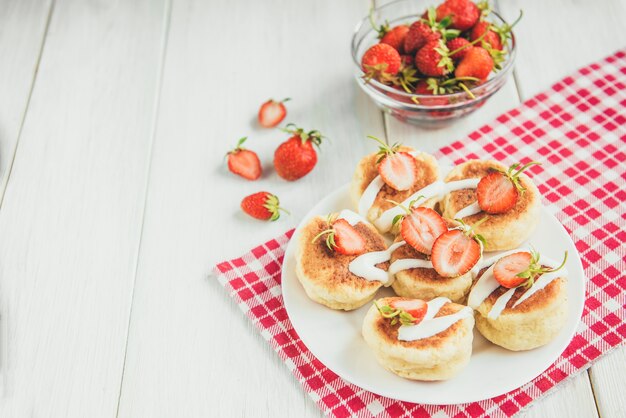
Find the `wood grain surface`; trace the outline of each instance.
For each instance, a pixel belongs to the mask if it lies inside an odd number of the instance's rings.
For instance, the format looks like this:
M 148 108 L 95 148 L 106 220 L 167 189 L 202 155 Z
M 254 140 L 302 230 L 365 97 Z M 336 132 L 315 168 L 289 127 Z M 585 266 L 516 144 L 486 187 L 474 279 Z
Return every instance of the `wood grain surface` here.
M 355 24 L 367 14 L 371 0 L 324 1 L 164 0 L 97 1 L 59 0 L 0 0 L 0 222 L 0 417 L 133 417 L 279 416 L 318 417 L 322 414 L 263 338 L 208 273 L 215 262 L 232 257 L 294 226 L 315 202 L 350 179 L 356 161 L 376 147 L 364 137 L 370 134 L 430 151 L 462 137 L 577 68 L 623 47 L 626 4 L 619 0 L 585 2 L 577 0 L 500 0 L 495 6 L 510 20 L 523 8 L 526 16 L 516 29 L 519 48 L 514 76 L 486 105 L 470 117 L 442 130 L 426 130 L 401 124 L 378 110 L 352 80 L 354 68 L 348 45 Z M 617 418 L 625 415 L 626 349 L 620 348 L 596 362 L 590 370 L 573 378 L 520 414 L 527 417 L 563 416 Z M 315 171 L 296 183 L 283 182 L 271 168 L 274 148 L 288 136 L 278 130 L 263 130 L 254 123 L 259 104 L 270 98 L 290 97 L 288 120 L 308 129 L 319 129 L 329 138 L 322 145 Z M 257 151 L 266 169 L 260 181 L 248 183 L 227 173 L 223 156 L 241 136 L 249 136 L 248 146 Z M 292 214 L 266 225 L 245 217 L 238 208 L 241 197 L 261 189 L 276 193 Z M 583 25 L 591 30 L 571 31 Z

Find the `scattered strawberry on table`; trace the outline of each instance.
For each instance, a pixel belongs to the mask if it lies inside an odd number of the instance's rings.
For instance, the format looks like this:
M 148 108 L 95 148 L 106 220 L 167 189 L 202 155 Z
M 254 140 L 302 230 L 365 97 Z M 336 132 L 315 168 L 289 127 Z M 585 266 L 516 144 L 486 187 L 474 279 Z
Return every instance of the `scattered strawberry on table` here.
M 269 220 L 274 221 L 280 218 L 280 211 L 288 213 L 284 208 L 280 207 L 279 197 L 265 191 L 263 191 L 244 197 L 241 203 L 241 207 L 243 211 L 254 218 L 262 220 Z
M 503 24 L 499 26 L 488 19 L 492 12 L 487 0 L 476 3 L 469 0 L 446 0 L 435 7 L 431 7 L 414 22 L 406 22 L 391 28 L 388 23 L 377 26 L 370 12 L 370 20 L 374 30 L 378 32 L 379 42 L 368 49 L 362 56 L 361 63 L 365 81 L 375 80 L 408 93 L 424 95 L 440 95 L 465 91 L 470 99 L 475 97 L 470 89 L 485 82 L 493 72 L 499 71 L 507 55 L 512 28 L 518 23 L 523 14 L 512 24 Z M 445 102 L 426 101 L 418 104 L 431 105 L 448 104 L 445 97 Z M 412 101 L 418 103 L 413 96 Z
M 247 149 L 242 146 L 246 141 L 248 137 L 243 137 L 238 142 L 235 148 L 227 153 L 227 161 L 228 167 L 231 172 L 240 176 L 248 180 L 256 180 L 262 175 L 262 167 L 259 158 L 255 152 Z
M 329 228 L 321 232 L 314 237 L 313 242 L 317 241 L 320 237 L 325 236 L 325 242 L 328 249 L 342 255 L 359 255 L 366 251 L 366 241 L 361 235 L 349 222 L 344 219 L 334 219 L 330 217 L 327 221 L 329 225 Z
M 284 119 L 286 117 L 287 111 L 284 103 L 291 99 L 287 98 L 280 101 L 276 101 L 271 99 L 262 104 L 259 110 L 258 115 L 258 121 L 261 126 L 266 128 L 270 128 L 278 126 Z
M 282 130 L 292 135 L 289 139 L 281 144 L 276 150 L 274 156 L 274 167 L 279 176 L 289 181 L 294 181 L 304 176 L 313 170 L 317 162 L 317 153 L 314 146 L 319 147 L 324 137 L 318 130 L 305 131 L 293 124 L 289 124 Z

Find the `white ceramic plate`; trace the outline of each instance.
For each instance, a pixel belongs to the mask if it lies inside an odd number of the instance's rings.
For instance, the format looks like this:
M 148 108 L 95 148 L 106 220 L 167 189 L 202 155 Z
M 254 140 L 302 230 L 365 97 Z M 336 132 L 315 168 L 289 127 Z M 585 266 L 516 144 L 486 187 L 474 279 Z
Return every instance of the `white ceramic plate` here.
M 308 298 L 295 274 L 297 237 L 301 228 L 311 217 L 353 208 L 349 195 L 349 184 L 332 193 L 315 205 L 299 225 L 287 248 L 282 273 L 282 287 L 286 309 L 295 329 L 305 344 L 318 359 L 333 371 L 346 380 L 369 391 L 398 400 L 426 404 L 453 404 L 479 401 L 511 391 L 530 381 L 549 367 L 564 350 L 571 340 L 581 317 L 584 303 L 585 279 L 580 258 L 568 234 L 555 217 L 543 208 L 539 225 L 529 241 L 541 254 L 554 259 L 561 259 L 565 250 L 569 252 L 566 267 L 568 271 L 568 296 L 570 313 L 566 324 L 559 335 L 549 344 L 533 350 L 522 352 L 512 352 L 490 343 L 475 330 L 472 357 L 470 363 L 460 374 L 449 380 L 440 382 L 416 382 L 399 377 L 380 366 L 361 334 L 362 319 L 369 308 L 369 303 L 357 310 L 346 312 L 333 310 L 314 302 Z M 385 288 L 378 292 L 377 297 L 393 295 L 393 290 Z

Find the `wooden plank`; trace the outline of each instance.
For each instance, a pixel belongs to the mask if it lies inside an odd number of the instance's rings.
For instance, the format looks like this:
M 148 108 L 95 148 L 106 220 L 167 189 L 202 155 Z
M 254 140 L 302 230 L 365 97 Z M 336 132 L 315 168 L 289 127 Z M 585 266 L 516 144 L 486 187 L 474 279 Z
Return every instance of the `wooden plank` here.
M 575 0 L 557 0 L 553 1 L 531 0 L 509 0 L 499 2 L 504 15 L 510 21 L 518 15 L 520 9 L 524 10 L 524 18 L 515 29 L 519 45 L 516 67 L 516 77 L 523 100 L 529 98 L 580 67 L 602 58 L 620 48 L 624 48 L 624 40 L 617 29 L 623 27 L 626 16 L 626 2 L 619 0 L 601 0 L 590 2 L 583 2 Z
M 215 261 L 236 255 L 293 227 L 316 201 L 350 179 L 358 158 L 375 147 L 363 138 L 366 134 L 383 134 L 382 115 L 362 95 L 351 80 L 353 67 L 348 46 L 354 23 L 366 14 L 367 6 L 360 0 L 345 2 L 322 1 L 308 2 L 208 2 L 197 0 L 181 0 L 173 3 L 162 94 L 128 345 L 127 359 L 119 409 L 120 417 L 155 416 L 321 416 L 318 409 L 270 347 L 229 298 L 215 279 L 206 277 Z M 286 121 L 320 130 L 331 139 L 322 144 L 317 167 L 311 174 L 293 184 L 280 179 L 271 167 L 274 149 L 288 136 L 278 130 L 260 130 L 254 122 L 259 105 L 269 98 L 291 97 Z M 233 176 L 225 170 L 223 155 L 243 135 L 249 135 L 248 147 L 258 152 L 266 171 L 261 180 L 251 183 Z M 270 224 L 249 219 L 239 211 L 241 197 L 261 189 L 275 192 L 292 214 Z M 327 41 L 331 33 L 336 42 Z
M 600 416 L 603 418 L 620 418 L 626 416 L 626 402 L 624 398 L 624 393 L 626 393 L 626 381 L 623 376 L 626 376 L 626 347 L 621 346 L 602 358 L 593 365 L 589 373 L 593 388 Z
M 0 101 L 0 201 L 1 201 L 13 162 L 14 155 L 32 87 L 34 83 L 37 66 L 45 38 L 47 27 L 48 18 L 51 11 L 51 2 L 34 0 L 7 0 L 0 3 L 0 55 L 2 59 L 0 63 L 0 90 L 4 98 Z
M 561 384 L 552 392 L 544 398 L 531 404 L 529 408 L 521 413 L 519 417 L 530 418 L 559 417 L 579 417 L 592 418 L 598 416 L 591 388 L 588 379 L 587 374 L 583 372 L 570 380 Z
M 112 417 L 117 406 L 147 178 L 164 24 L 165 3 L 148 0 L 109 3 L 92 1 L 56 0 L 37 78 L 0 216 L 0 274 L 2 317 L 8 328 L 7 358 L 4 395 L 0 407 L 0 417 L 30 416 Z

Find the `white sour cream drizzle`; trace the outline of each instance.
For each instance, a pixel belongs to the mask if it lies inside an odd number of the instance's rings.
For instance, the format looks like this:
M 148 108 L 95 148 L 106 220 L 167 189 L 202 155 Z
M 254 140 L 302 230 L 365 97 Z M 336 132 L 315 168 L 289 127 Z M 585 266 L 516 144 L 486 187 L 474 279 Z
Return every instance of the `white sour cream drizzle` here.
M 460 210 L 454 215 L 454 219 L 461 219 L 481 212 L 482 210 L 479 205 L 477 201 L 473 203 Z
M 368 213 L 370 208 L 372 207 L 376 197 L 381 189 L 384 185 L 384 182 L 378 174 L 367 187 L 359 200 L 358 205 L 358 211 L 361 216 L 366 217 Z
M 488 296 L 500 286 L 493 274 L 493 268 L 497 260 L 513 253 L 529 250 L 524 248 L 519 248 L 492 257 L 477 264 L 471 272 L 476 277 L 481 269 L 487 266 L 490 266 L 482 275 L 475 284 L 470 293 L 467 300 L 468 306 L 474 309 L 478 308 Z M 513 304 L 512 308 L 514 308 L 540 290 L 544 288 L 555 279 L 559 277 L 566 277 L 568 273 L 564 268 L 556 272 L 542 274 L 528 290 Z M 513 288 L 501 295 L 495 302 L 488 314 L 488 318 L 493 319 L 498 318 L 515 292 L 516 288 Z M 541 257 L 541 264 L 553 268 L 558 267 L 560 263 L 548 258 Z
M 369 281 L 379 281 L 386 285 L 390 285 L 393 276 L 390 276 L 388 272 L 380 268 L 376 267 L 376 264 L 382 263 L 390 260 L 392 253 L 398 248 L 406 243 L 405 241 L 400 241 L 393 244 L 386 250 L 373 252 L 364 253 L 351 261 L 348 267 L 350 272 L 355 275 L 363 278 Z
M 389 267 L 388 272 L 390 276 L 393 276 L 400 271 L 406 270 L 414 268 L 428 268 L 432 269 L 433 265 L 431 261 L 422 259 L 406 258 L 408 259 L 399 259 L 393 262 Z
M 337 218 L 338 219 L 343 219 L 347 221 L 350 225 L 355 226 L 357 223 L 362 222 L 366 224 L 370 224 L 369 223 L 365 218 L 358 214 L 350 210 L 346 209 L 343 209 L 339 214 Z
M 402 205 L 407 206 L 419 196 L 423 196 L 423 200 L 434 198 L 440 198 L 444 195 L 457 190 L 476 188 L 480 179 L 464 179 L 464 180 L 445 182 L 438 180 L 419 190 L 414 193 L 402 202 Z M 382 232 L 386 232 L 390 230 L 392 226 L 392 222 L 395 216 L 403 213 L 403 209 L 399 206 L 396 206 L 384 212 L 373 224 Z M 361 202 L 359 202 L 359 208 L 361 208 Z
M 422 321 L 414 325 L 402 325 L 398 331 L 398 339 L 402 341 L 413 341 L 431 337 L 445 330 L 458 321 L 468 317 L 472 315 L 472 309 L 466 306 L 459 311 L 453 314 L 435 318 L 435 316 L 446 303 L 450 302 L 449 298 L 439 297 L 427 302 L 428 307 L 427 312 Z

